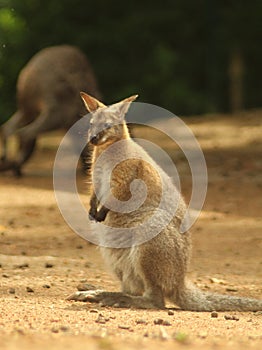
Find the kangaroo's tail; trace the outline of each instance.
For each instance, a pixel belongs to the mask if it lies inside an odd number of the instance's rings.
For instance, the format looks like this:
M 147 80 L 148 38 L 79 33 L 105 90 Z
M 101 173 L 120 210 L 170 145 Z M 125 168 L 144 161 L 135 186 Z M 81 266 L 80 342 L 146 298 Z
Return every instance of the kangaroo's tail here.
M 200 290 L 191 284 L 187 284 L 183 289 L 179 291 L 179 294 L 176 299 L 176 304 L 184 310 L 195 311 L 258 311 L 262 311 L 262 300 L 255 299 L 235 296 L 224 295 L 206 292 Z

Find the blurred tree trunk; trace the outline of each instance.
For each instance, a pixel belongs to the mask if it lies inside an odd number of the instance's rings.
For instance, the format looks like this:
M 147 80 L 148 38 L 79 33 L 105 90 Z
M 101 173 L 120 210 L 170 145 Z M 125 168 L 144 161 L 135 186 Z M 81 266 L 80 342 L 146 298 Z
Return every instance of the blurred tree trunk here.
M 242 53 L 238 50 L 233 50 L 230 57 L 229 68 L 230 91 L 229 92 L 231 111 L 233 113 L 237 112 L 243 109 L 244 105 L 243 100 L 243 85 L 244 65 Z

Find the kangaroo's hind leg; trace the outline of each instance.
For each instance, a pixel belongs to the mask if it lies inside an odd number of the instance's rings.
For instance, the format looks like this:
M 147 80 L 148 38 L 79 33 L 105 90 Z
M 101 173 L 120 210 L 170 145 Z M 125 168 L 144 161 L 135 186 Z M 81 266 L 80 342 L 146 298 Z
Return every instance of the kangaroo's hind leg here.
M 35 148 L 36 144 L 36 138 L 28 139 L 22 139 L 20 136 L 19 141 L 19 150 L 17 158 L 13 165 L 13 170 L 16 176 L 21 176 L 21 167 L 31 156 Z
M 30 156 L 35 148 L 36 140 L 35 138 L 31 139 L 23 138 L 18 136 L 19 147 L 18 152 L 17 150 L 18 155 L 16 160 L 12 160 L 8 159 L 8 138 L 12 135 L 19 135 L 19 131 L 22 128 L 26 128 L 28 121 L 20 111 L 18 111 L 1 127 L 1 140 L 2 150 L 0 167 L 0 171 L 13 170 L 16 176 L 21 176 L 21 169 L 20 171 L 21 166 Z
M 7 155 L 8 139 L 10 136 L 15 134 L 15 132 L 25 125 L 27 124 L 23 115 L 20 111 L 16 111 L 1 127 L 0 138 L 2 148 L 1 153 L 1 161 L 7 161 Z
M 17 158 L 15 161 L 14 170 L 19 176 L 21 173 L 21 168 L 24 163 L 30 158 L 35 148 L 37 138 L 41 133 L 50 131 L 55 129 L 59 126 L 56 120 L 56 116 L 54 111 L 48 109 L 42 111 L 39 115 L 34 121 L 18 130 L 16 134 L 19 140 L 19 149 Z

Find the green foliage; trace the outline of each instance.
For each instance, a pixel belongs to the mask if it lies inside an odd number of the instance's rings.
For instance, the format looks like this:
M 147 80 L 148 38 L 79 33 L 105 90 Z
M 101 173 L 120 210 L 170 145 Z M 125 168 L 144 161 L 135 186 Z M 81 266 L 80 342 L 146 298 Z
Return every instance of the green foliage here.
M 0 8 L 0 94 L 1 98 L 0 117 L 0 121 L 6 120 L 13 109 L 12 105 L 14 105 L 14 87 L 17 73 L 21 67 L 22 63 L 19 57 L 15 57 L 12 55 L 17 55 L 17 50 L 22 48 L 22 44 L 25 31 L 25 23 L 21 18 L 17 17 L 15 12 L 12 8 L 4 7 Z
M 216 111 L 227 111 L 229 107 L 229 86 L 228 69 L 231 52 L 236 49 L 242 54 L 245 65 L 244 88 L 244 108 L 261 106 L 261 81 L 257 78 L 261 73 L 262 51 L 260 41 L 262 34 L 261 18 L 262 12 L 262 2 L 258 0 L 247 2 L 243 0 L 222 2 L 217 0 L 186 1 L 182 0 L 155 2 L 144 0 L 125 2 L 118 0 L 99 0 L 95 1 L 69 0 L 58 1 L 48 0 L 44 2 L 37 0 L 0 0 L 0 121 L 6 119 L 15 109 L 15 82 L 21 68 L 36 52 L 47 46 L 66 43 L 79 46 L 86 54 L 93 66 L 106 102 L 112 102 L 133 93 L 138 93 L 141 101 L 157 104 L 178 114 L 192 114 Z

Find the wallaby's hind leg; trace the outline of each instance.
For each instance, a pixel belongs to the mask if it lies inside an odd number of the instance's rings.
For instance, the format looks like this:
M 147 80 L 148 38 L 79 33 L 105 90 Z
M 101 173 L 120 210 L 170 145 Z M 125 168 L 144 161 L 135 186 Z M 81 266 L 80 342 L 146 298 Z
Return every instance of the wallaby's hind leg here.
M 7 160 L 7 141 L 9 137 L 17 131 L 17 130 L 25 125 L 24 117 L 22 113 L 20 111 L 16 111 L 16 113 L 11 116 L 9 120 L 2 125 L 1 130 L 0 137 L 1 135 L 1 146 L 2 144 L 1 158 L 2 162 Z
M 20 137 L 19 143 L 19 147 L 17 160 L 9 160 L 7 155 L 8 151 L 7 149 L 8 145 L 8 139 L 11 135 L 15 135 L 22 127 L 26 127 L 27 120 L 21 112 L 17 111 L 1 128 L 1 137 L 2 151 L 1 158 L 0 171 L 13 170 L 16 176 L 21 176 L 21 171 L 20 169 L 22 164 L 29 158 L 32 153 L 35 146 L 36 139 L 29 140 L 23 139 L 25 138 Z
M 90 290 L 86 291 L 80 291 L 76 292 L 68 297 L 67 300 L 71 300 L 87 302 L 91 302 L 100 303 L 105 306 L 116 306 L 126 308 L 130 308 L 132 305 L 132 299 L 133 297 L 123 293 L 119 292 L 109 292 L 102 290 Z
M 77 292 L 70 296 L 69 296 L 68 300 L 84 301 L 93 302 L 98 302 L 106 306 L 116 306 L 125 308 L 129 308 L 131 307 L 141 309 L 164 309 L 165 307 L 164 295 L 161 287 L 154 278 L 150 278 L 152 273 L 150 267 L 154 270 L 155 266 L 151 264 L 149 269 L 145 267 L 144 261 L 139 260 L 138 262 L 140 272 L 136 273 L 132 269 L 128 272 L 128 268 L 124 270 L 120 270 L 120 274 L 116 276 L 122 281 L 122 292 L 109 292 L 102 290 L 83 291 Z
M 142 280 L 138 279 L 133 279 L 134 276 L 130 276 L 130 281 L 122 281 L 122 292 L 109 292 L 102 290 L 92 290 L 80 291 L 76 292 L 67 298 L 68 300 L 83 301 L 94 302 L 98 302 L 106 306 L 116 306 L 125 308 L 129 308 L 131 307 L 140 309 L 164 309 L 165 307 L 163 293 L 160 287 L 155 286 L 146 284 L 146 289 L 142 297 L 141 295 L 144 288 L 144 284 Z
M 7 159 L 0 163 L 0 171 L 6 171 L 11 170 L 14 172 L 15 176 L 21 176 L 21 167 L 31 155 L 35 147 L 36 142 L 36 138 L 32 140 L 27 140 L 20 145 L 19 153 L 17 158 L 14 162 L 14 160 L 7 160 Z
M 0 170 L 13 170 L 16 176 L 21 176 L 21 168 L 24 163 L 29 159 L 35 149 L 36 141 L 37 136 L 42 132 L 47 131 L 54 129 L 55 123 L 55 118 L 50 118 L 49 111 L 44 111 L 32 122 L 28 125 L 28 121 L 20 111 L 18 111 L 2 126 L 2 146 L 3 144 L 2 156 L 3 162 L 0 167 Z M 19 140 L 19 147 L 17 159 L 10 161 L 7 158 L 7 140 L 10 135 L 16 135 Z
M 19 149 L 17 158 L 14 162 L 14 166 L 13 169 L 16 175 L 21 175 L 21 168 L 24 163 L 30 158 L 35 148 L 37 136 L 43 132 L 52 131 L 56 126 L 56 121 L 55 114 L 51 115 L 49 110 L 45 110 L 47 111 L 42 111 L 40 115 L 31 123 L 25 126 L 17 131 L 17 135 L 19 139 Z
M 41 133 L 53 130 L 57 128 L 62 126 L 58 124 L 60 123 L 61 116 L 57 114 L 60 112 L 55 109 L 45 109 L 41 111 L 41 112 L 35 120 L 29 124 L 25 126 L 18 131 L 18 134 L 21 138 L 26 139 L 31 139 L 35 138 Z
M 35 148 L 36 144 L 36 138 L 32 139 L 22 140 L 24 139 L 20 138 L 19 147 L 19 151 L 18 156 L 16 160 L 13 164 L 13 170 L 16 176 L 21 176 L 21 168 L 24 163 L 29 159 L 33 152 Z
M 143 294 L 144 288 L 143 280 L 134 275 L 135 274 L 131 272 L 131 273 L 127 275 L 123 274 L 121 282 L 122 284 L 122 291 L 125 295 L 126 294 L 137 296 L 141 296 Z

